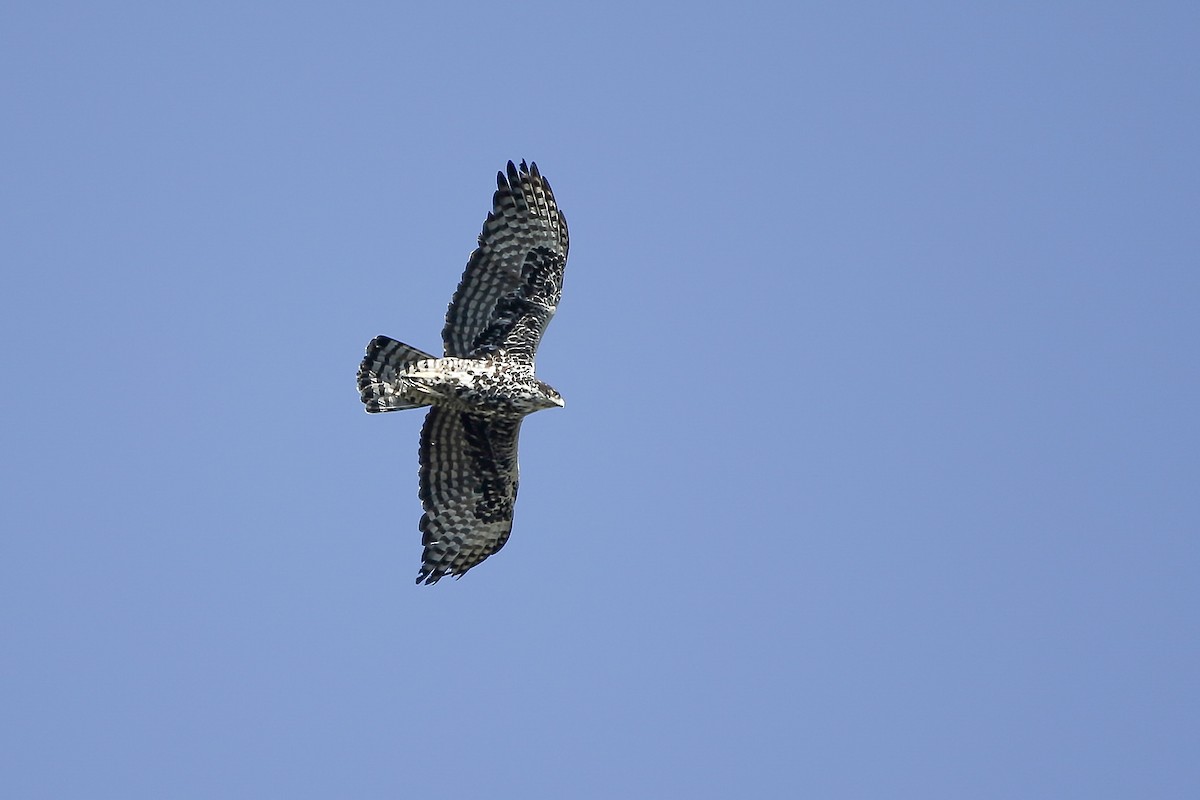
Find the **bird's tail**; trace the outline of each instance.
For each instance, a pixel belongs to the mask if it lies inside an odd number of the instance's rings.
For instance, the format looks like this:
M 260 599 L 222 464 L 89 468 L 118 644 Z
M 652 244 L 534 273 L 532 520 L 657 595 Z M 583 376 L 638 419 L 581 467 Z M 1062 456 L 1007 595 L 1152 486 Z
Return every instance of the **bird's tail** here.
M 387 336 L 377 336 L 367 346 L 366 353 L 358 372 L 358 388 L 367 412 L 376 413 L 416 408 L 429 405 L 428 398 L 406 390 L 400 374 L 404 367 L 412 362 L 435 357 Z

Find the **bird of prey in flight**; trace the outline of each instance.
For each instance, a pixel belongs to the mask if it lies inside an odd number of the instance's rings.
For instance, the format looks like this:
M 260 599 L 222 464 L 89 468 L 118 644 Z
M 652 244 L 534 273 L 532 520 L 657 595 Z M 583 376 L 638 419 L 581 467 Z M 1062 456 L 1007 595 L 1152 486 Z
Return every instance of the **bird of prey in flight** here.
M 417 583 L 433 584 L 446 575 L 460 576 L 501 548 L 510 536 L 518 484 L 517 444 L 522 418 L 536 411 L 565 405 L 558 392 L 535 376 L 535 355 L 542 336 L 559 303 L 568 248 L 568 228 L 549 185 L 535 164 L 516 166 L 510 161 L 498 177 L 492 207 L 448 309 L 443 330 L 444 357 L 437 357 L 382 335 L 369 342 L 357 376 L 358 388 L 367 412 L 374 413 L 429 407 L 419 441 L 419 496 L 425 511 L 419 522 L 424 550 Z

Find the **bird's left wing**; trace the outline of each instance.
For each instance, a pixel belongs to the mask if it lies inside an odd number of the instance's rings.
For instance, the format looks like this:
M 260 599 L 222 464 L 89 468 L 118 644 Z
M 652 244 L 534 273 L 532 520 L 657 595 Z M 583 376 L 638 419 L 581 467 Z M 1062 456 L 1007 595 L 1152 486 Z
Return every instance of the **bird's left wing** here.
M 435 406 L 429 411 L 422 429 L 420 445 L 420 496 L 425 512 L 420 522 L 424 552 L 417 583 L 433 584 L 446 575 L 459 576 L 503 547 L 511 532 L 518 481 L 517 445 L 521 419 L 493 419 Z

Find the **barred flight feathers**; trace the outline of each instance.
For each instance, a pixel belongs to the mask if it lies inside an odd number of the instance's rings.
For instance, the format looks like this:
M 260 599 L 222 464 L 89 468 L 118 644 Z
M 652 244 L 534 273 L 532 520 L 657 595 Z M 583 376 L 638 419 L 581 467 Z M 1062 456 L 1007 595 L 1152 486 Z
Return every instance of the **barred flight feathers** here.
M 422 429 L 420 452 L 420 497 L 425 512 L 420 521 L 424 551 L 417 583 L 433 584 L 447 574 L 460 575 L 503 547 L 510 535 L 518 484 L 517 447 L 521 419 L 491 419 L 436 406 L 429 411 Z
M 378 336 L 369 343 L 358 373 L 358 387 L 361 399 L 369 413 L 378 413 L 422 407 L 429 404 L 428 400 L 403 393 L 399 376 L 406 366 L 417 361 L 434 357 L 408 345 L 385 336 Z
M 493 205 L 447 312 L 443 338 L 446 356 L 471 356 L 481 344 L 493 349 L 503 340 L 505 331 L 493 327 L 497 306 L 506 298 L 534 303 L 545 318 L 544 322 L 532 327 L 538 332 L 534 341 L 524 341 L 535 350 L 542 331 L 554 312 L 561 296 L 563 271 L 569 248 L 568 228 L 548 183 L 540 174 L 535 163 L 527 167 L 523 160 L 518 168 L 510 160 L 506 172 L 497 172 L 498 188 L 493 197 Z M 480 342 L 480 334 L 492 326 L 488 341 Z M 526 265 L 534 252 L 536 264 Z M 521 315 L 514 315 L 511 325 Z

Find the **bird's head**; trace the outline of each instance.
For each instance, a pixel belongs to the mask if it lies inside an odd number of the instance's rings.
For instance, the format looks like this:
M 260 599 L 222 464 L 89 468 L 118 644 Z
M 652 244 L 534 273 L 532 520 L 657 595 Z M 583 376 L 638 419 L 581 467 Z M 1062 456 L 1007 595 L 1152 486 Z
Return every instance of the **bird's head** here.
M 538 381 L 538 385 L 542 392 L 545 398 L 545 408 L 561 407 L 565 407 L 565 402 L 559 392 L 544 382 Z

